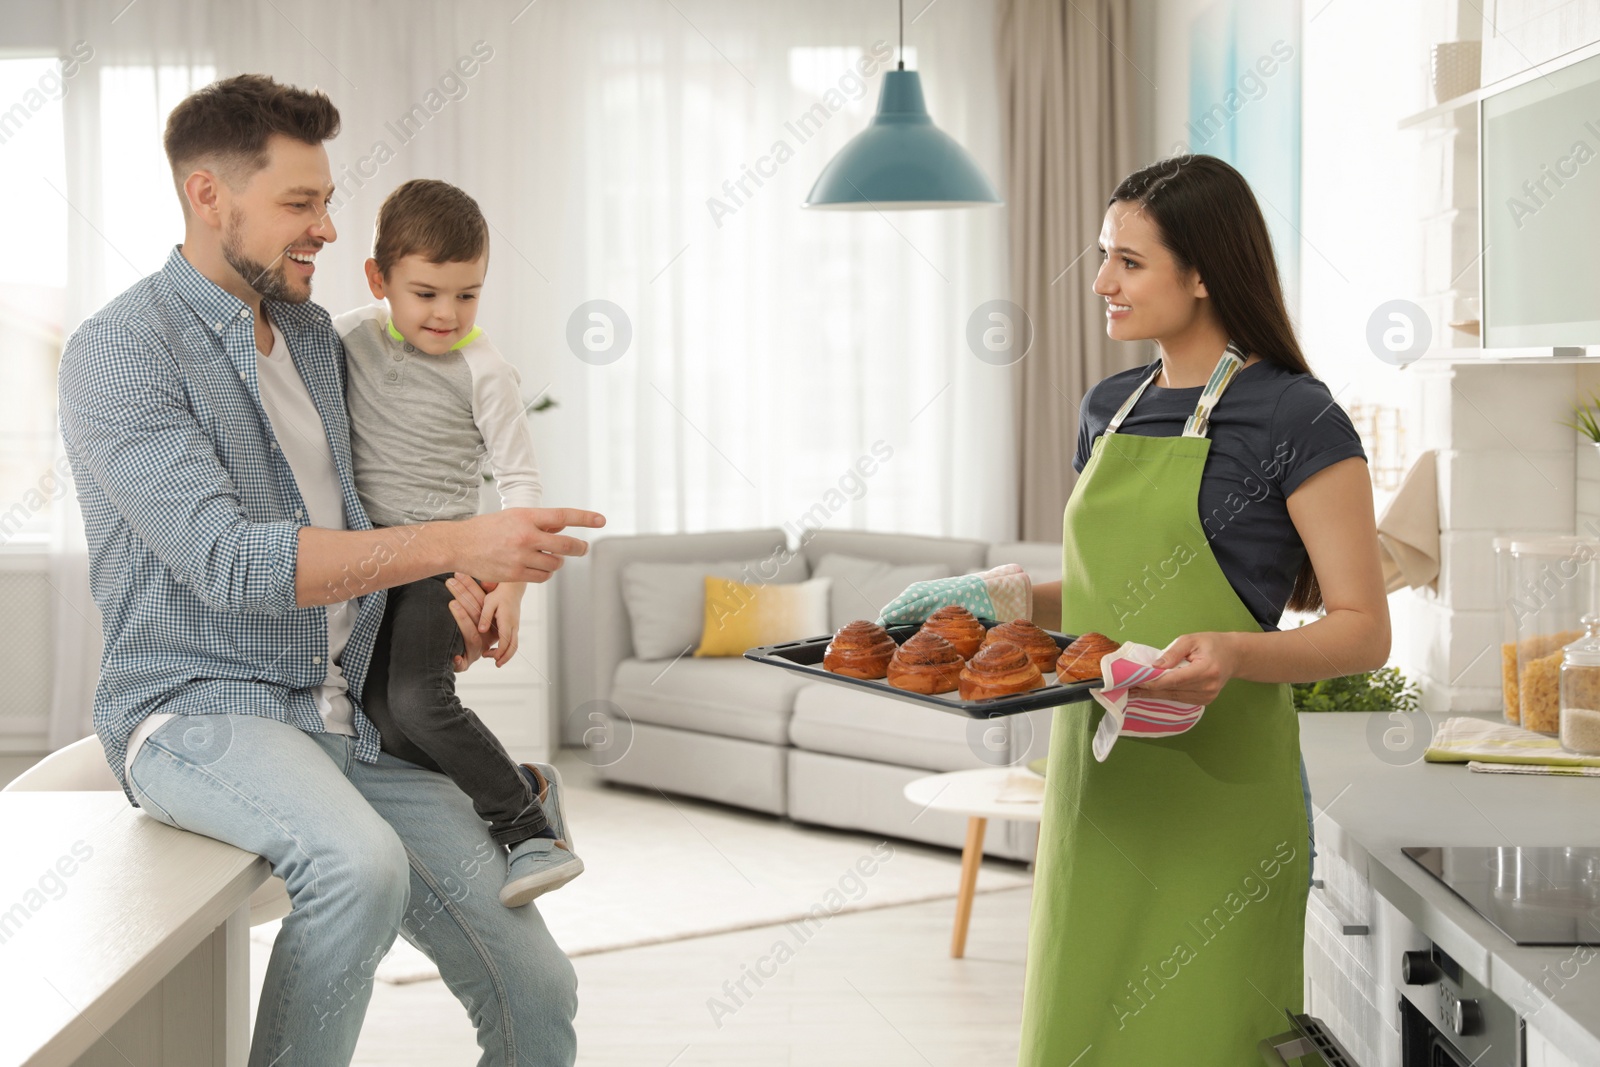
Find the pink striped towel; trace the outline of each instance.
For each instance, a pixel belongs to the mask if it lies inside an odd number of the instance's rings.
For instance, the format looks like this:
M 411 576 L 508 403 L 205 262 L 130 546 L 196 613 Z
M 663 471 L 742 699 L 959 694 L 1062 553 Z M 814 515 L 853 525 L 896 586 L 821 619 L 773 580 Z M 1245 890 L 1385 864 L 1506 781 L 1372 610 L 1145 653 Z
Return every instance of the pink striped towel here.
M 1167 670 L 1151 666 L 1163 651 L 1147 645 L 1129 642 L 1101 658 L 1101 677 L 1105 679 L 1103 687 L 1090 692 L 1107 712 L 1100 722 L 1092 746 L 1097 761 L 1105 761 L 1118 737 L 1124 735 L 1152 738 L 1171 736 L 1184 733 L 1196 724 L 1205 710 L 1205 706 L 1144 697 L 1130 697 L 1128 690 L 1163 674 Z

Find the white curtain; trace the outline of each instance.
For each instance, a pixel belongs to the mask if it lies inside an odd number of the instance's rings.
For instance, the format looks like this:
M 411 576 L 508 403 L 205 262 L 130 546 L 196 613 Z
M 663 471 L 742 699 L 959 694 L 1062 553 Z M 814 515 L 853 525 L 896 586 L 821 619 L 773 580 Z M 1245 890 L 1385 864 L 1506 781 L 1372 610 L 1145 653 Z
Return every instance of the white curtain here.
M 70 0 L 63 7 L 62 48 L 87 40 L 96 52 L 65 99 L 71 216 L 68 329 L 161 262 L 182 236 L 181 215 L 159 144 L 170 106 L 211 78 L 252 71 L 328 92 L 342 113 L 343 132 L 330 146 L 340 239 L 320 256 L 315 298 L 335 313 L 369 300 L 361 274 L 376 211 L 385 193 L 414 176 L 452 180 L 478 199 L 493 227 L 493 255 L 480 321 L 521 370 L 526 398 L 548 394 L 558 406 L 532 417 L 549 503 L 603 510 L 614 532 L 667 532 L 789 524 L 1005 539 L 1016 532 L 1016 448 L 1012 426 L 1013 368 L 981 362 L 967 345 L 968 319 L 981 303 L 1006 295 L 1005 208 L 947 212 L 806 212 L 799 206 L 820 169 L 871 117 L 885 63 L 861 86 L 851 64 L 894 47 L 895 8 L 833 0 L 784 5 L 708 0 L 502 0 L 481 4 L 300 0 L 244 5 L 212 0 Z M 944 0 L 907 25 L 934 121 L 970 150 L 998 188 L 1003 188 L 992 4 L 978 0 Z M 81 729 L 92 683 L 89 612 L 59 611 L 63 652 L 57 690 L 64 734 Z M 574 314 L 579 326 L 631 332 L 627 351 L 611 363 L 567 342 Z M 82 572 L 76 510 L 58 525 L 63 574 Z M 583 306 L 601 299 L 622 310 L 607 321 L 586 318 Z M 854 472 L 861 456 L 880 460 L 868 478 Z
M 159 268 L 172 245 L 181 241 L 181 214 L 164 161 L 160 140 L 166 115 L 180 99 L 215 76 L 209 46 L 202 41 L 206 23 L 201 8 L 168 4 L 149 7 L 136 22 L 130 12 L 117 19 L 117 7 L 85 3 L 62 8 L 62 55 L 89 55 L 69 80 L 62 100 L 67 188 L 41 192 L 67 200 L 68 283 L 64 318 L 68 331 L 139 278 Z M 67 493 L 53 507 L 49 580 L 55 594 L 52 624 L 55 656 L 47 743 L 54 750 L 92 732 L 91 709 L 101 650 L 100 617 L 89 591 L 86 546 L 75 494 Z
M 799 522 L 807 513 L 834 526 L 1001 538 L 1013 531 L 1014 499 L 1009 387 L 1013 370 L 980 362 L 967 345 L 966 321 L 979 304 L 1004 294 L 1004 211 L 815 213 L 798 208 L 823 165 L 871 118 L 880 79 L 858 86 L 850 64 L 880 41 L 885 55 L 895 42 L 891 6 L 828 2 L 781 6 L 734 3 L 669 5 L 652 2 L 601 7 L 628 17 L 596 18 L 579 38 L 593 43 L 569 55 L 566 96 L 579 122 L 571 203 L 563 248 L 545 271 L 556 298 L 556 338 L 568 308 L 599 297 L 622 306 L 634 328 L 633 347 L 622 360 L 600 368 L 562 357 L 551 375 L 559 399 L 581 400 L 550 421 L 558 441 L 587 443 L 552 462 L 552 482 L 564 498 L 602 508 L 622 530 L 679 531 Z M 932 113 L 940 126 L 970 148 L 997 183 L 1000 152 L 991 8 L 983 2 L 933 6 L 910 30 Z M 836 490 L 857 459 L 881 440 L 894 456 L 846 503 Z M 831 93 L 840 110 L 800 118 Z

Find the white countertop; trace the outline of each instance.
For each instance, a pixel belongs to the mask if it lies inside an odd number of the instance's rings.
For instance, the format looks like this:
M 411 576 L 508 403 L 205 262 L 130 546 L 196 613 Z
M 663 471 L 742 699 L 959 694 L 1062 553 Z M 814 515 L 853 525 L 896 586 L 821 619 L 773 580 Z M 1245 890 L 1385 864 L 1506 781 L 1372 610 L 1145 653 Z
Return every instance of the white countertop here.
M 0 837 L 5 857 L 0 870 L 0 942 L 0 1064 L 71 1063 L 235 911 L 270 874 L 265 860 L 204 836 L 175 830 L 132 808 L 121 792 L 0 792 Z
M 1518 947 L 1400 850 L 1405 846 L 1481 845 L 1600 846 L 1600 778 L 1470 773 L 1465 764 L 1422 763 L 1420 742 L 1403 756 L 1385 748 L 1380 734 L 1392 724 L 1383 713 L 1301 713 L 1301 740 L 1311 784 L 1318 854 L 1332 850 L 1365 874 L 1373 887 L 1433 941 L 1579 1063 L 1600 1063 L 1600 950 Z M 1416 762 L 1395 765 L 1414 755 Z

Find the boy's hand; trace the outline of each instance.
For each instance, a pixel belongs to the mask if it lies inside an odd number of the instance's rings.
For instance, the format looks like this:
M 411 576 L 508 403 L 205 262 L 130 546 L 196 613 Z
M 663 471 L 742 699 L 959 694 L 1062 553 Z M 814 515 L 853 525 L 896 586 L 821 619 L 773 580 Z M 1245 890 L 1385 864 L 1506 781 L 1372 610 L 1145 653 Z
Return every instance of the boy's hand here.
M 499 642 L 485 654 L 492 655 L 497 667 L 501 667 L 513 657 L 517 651 L 520 619 L 520 604 L 526 588 L 525 583 L 505 582 L 497 584 L 486 596 L 479 623 L 480 634 L 488 634 L 491 628 L 498 632 Z
M 494 655 L 499 635 L 493 626 L 486 632 L 480 631 L 479 624 L 488 591 L 495 589 L 497 583 L 486 582 L 482 585 L 466 574 L 456 572 L 445 583 L 454 596 L 448 607 L 462 635 L 465 652 L 453 658 L 453 668 L 456 673 L 464 672 L 475 662 L 486 654 Z

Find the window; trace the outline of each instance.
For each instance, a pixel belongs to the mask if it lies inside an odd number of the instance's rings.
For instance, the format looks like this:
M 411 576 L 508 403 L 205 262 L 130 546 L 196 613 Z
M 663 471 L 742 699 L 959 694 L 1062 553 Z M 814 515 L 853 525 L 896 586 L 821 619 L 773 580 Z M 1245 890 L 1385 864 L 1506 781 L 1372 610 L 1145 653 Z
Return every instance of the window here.
M 160 269 L 183 234 L 182 211 L 161 142 L 168 114 L 185 96 L 216 79 L 213 67 L 108 66 L 100 72 L 100 158 L 104 163 L 96 227 L 103 239 L 95 241 L 103 261 L 107 300 L 141 278 Z
M 616 302 L 630 319 L 634 342 L 626 360 L 596 367 L 588 397 L 590 504 L 607 514 L 611 529 L 651 532 L 786 526 L 794 537 L 806 526 L 971 534 L 979 527 L 970 487 L 984 475 L 973 448 L 950 428 L 977 435 L 1009 425 L 1010 384 L 973 359 L 962 332 L 971 309 L 1003 283 L 1003 216 L 945 212 L 805 212 L 799 207 L 823 167 L 871 119 L 890 50 L 843 42 L 796 45 L 740 25 L 725 27 L 714 52 L 693 31 L 609 36 L 591 68 L 587 129 L 606 131 L 585 141 L 588 289 Z M 952 101 L 992 78 L 992 65 L 945 63 L 927 89 Z M 988 452 L 1004 464 L 1007 441 Z M 951 472 L 929 482 L 929 468 Z
M 91 169 L 86 182 L 68 183 L 63 99 L 71 84 L 62 82 L 59 58 L 0 59 L 0 194 L 7 205 L 8 246 L 21 252 L 0 261 L 0 362 L 4 369 L 4 388 L 0 388 L 0 548 L 47 540 L 53 500 L 70 490 L 66 467 L 57 447 L 56 372 L 64 342 L 77 322 L 66 322 L 69 249 L 74 251 L 74 306 L 78 312 L 101 305 L 140 278 L 158 270 L 182 232 L 181 208 L 172 189 L 160 141 L 168 112 L 187 94 L 215 78 L 212 68 L 130 66 L 81 69 L 78 78 L 99 78 L 99 143 L 74 146 Z
M 52 472 L 55 432 L 55 373 L 63 339 L 67 262 L 67 215 L 64 141 L 59 60 L 47 56 L 0 60 L 0 197 L 6 205 L 9 255 L 0 258 L 0 364 L 4 369 L 4 387 L 0 389 L 0 546 L 42 540 L 47 532 L 51 499 L 65 483 Z

